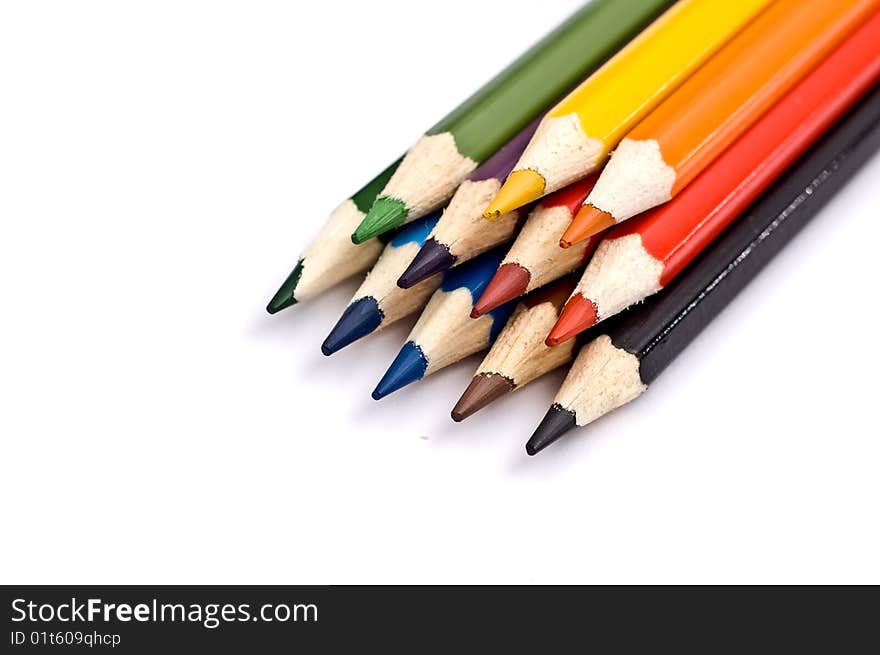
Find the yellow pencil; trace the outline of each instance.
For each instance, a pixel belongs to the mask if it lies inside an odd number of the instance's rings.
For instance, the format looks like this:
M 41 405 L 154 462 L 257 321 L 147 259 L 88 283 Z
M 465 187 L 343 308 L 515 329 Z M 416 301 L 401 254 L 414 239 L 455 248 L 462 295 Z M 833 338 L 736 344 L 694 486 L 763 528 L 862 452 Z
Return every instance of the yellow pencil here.
M 544 119 L 510 176 L 483 215 L 489 219 L 494 219 L 584 177 L 598 168 L 621 138 L 642 118 L 683 82 L 722 46 L 770 4 L 774 0 L 681 0 L 552 109 Z

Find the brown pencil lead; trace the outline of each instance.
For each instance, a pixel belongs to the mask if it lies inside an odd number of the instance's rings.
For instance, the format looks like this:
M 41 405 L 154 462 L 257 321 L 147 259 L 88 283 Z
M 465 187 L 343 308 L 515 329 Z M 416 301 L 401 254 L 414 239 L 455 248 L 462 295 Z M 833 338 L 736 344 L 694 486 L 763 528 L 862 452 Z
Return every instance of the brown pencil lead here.
M 515 388 L 514 382 L 505 376 L 494 373 L 479 373 L 472 380 L 452 411 L 451 416 L 454 421 L 459 422 L 480 410 Z

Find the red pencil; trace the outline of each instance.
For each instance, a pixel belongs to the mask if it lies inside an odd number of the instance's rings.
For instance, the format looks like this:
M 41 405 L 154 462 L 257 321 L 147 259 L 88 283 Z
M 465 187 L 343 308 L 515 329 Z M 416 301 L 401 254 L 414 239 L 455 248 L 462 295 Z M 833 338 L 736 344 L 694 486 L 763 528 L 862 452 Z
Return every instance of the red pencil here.
M 507 302 L 558 279 L 582 267 L 594 250 L 600 239 L 599 235 L 568 250 L 560 249 L 558 240 L 594 186 L 597 176 L 591 175 L 548 196 L 531 212 L 517 237 L 485 291 L 474 306 L 472 317 L 476 318 Z
M 862 95 L 880 79 L 880 59 L 877 55 L 877 45 L 880 41 L 880 13 L 876 13 L 856 31 L 672 201 L 611 230 L 597 249 L 581 280 L 547 339 L 547 345 L 557 345 L 660 290 L 673 279 Z

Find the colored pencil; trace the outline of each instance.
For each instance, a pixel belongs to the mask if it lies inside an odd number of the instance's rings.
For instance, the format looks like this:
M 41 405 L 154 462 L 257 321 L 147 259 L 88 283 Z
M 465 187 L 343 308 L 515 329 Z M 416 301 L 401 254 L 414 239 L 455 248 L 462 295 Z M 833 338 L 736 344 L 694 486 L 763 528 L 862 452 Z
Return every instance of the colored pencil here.
M 476 318 L 490 310 L 564 276 L 580 268 L 592 253 L 599 239 L 593 239 L 566 250 L 558 248 L 558 239 L 586 198 L 595 182 L 595 176 L 590 176 L 546 197 L 531 213 L 519 234 L 484 292 L 475 305 L 471 316 Z
M 669 364 L 736 295 L 800 230 L 880 147 L 880 87 L 876 87 L 869 95 L 798 162 L 743 216 L 663 292 L 621 317 L 609 331 L 593 340 L 580 351 L 552 406 L 525 446 L 531 456 L 552 443 L 576 426 L 583 426 L 639 396 Z
M 440 287 L 435 291 L 404 345 L 371 395 L 378 400 L 453 363 L 489 347 L 499 333 L 513 310 L 513 303 L 509 303 L 475 320 L 469 316 L 474 302 L 490 279 L 503 255 L 503 251 L 499 249 L 482 255 L 451 270 L 445 275 Z
M 441 275 L 432 276 L 406 290 L 399 288 L 395 282 L 400 273 L 425 241 L 427 236 L 439 220 L 439 213 L 435 213 L 407 225 L 396 233 L 387 245 L 373 268 L 368 274 L 321 347 L 322 352 L 328 356 L 358 340 L 422 309 L 441 282 Z
M 735 2 L 720 2 L 716 0 L 681 0 L 579 86 L 547 114 L 514 170 L 484 214 L 487 219 L 496 218 L 573 182 L 596 170 L 604 161 L 608 153 L 629 130 L 770 3 L 770 0 L 739 0 Z
M 804 2 L 800 0 L 777 0 L 637 125 L 620 143 L 584 205 L 562 238 L 563 247 L 599 232 L 672 199 L 773 105 L 875 11 L 878 5 L 877 0 L 837 0 L 833 2 Z
M 267 312 L 273 314 L 296 303 L 313 298 L 350 277 L 367 270 L 377 261 L 385 244 L 379 239 L 368 240 L 357 246 L 351 242 L 350 233 L 361 221 L 400 163 L 399 159 L 334 210 L 321 230 L 297 261 L 295 267 L 267 305 Z
M 664 288 L 705 248 L 869 89 L 880 80 L 880 61 L 875 45 L 880 42 L 880 13 L 876 13 L 760 119 L 672 201 L 612 229 L 598 247 L 581 280 L 548 338 L 549 343 L 558 344 Z
M 460 185 L 428 239 L 398 281 L 399 286 L 407 288 L 432 275 L 466 261 L 511 239 L 521 219 L 526 213 L 525 208 L 516 210 L 492 223 L 483 220 L 482 213 L 512 169 L 537 127 L 537 118 L 484 163 Z
M 571 361 L 575 347 L 574 343 L 557 348 L 549 348 L 544 342 L 544 337 L 556 320 L 565 301 L 572 291 L 576 282 L 574 276 L 568 276 L 553 284 L 530 294 L 517 303 L 512 315 L 478 368 L 472 380 L 450 414 L 455 422 L 461 421 L 508 393 L 522 387 L 541 376 Z
M 583 7 L 428 131 L 407 153 L 401 165 L 351 238 L 358 243 L 424 215 L 445 204 L 461 182 L 483 162 L 542 112 L 599 65 L 671 4 L 671 0 L 594 0 Z M 408 90 L 389 89 L 382 87 L 383 98 L 405 96 Z

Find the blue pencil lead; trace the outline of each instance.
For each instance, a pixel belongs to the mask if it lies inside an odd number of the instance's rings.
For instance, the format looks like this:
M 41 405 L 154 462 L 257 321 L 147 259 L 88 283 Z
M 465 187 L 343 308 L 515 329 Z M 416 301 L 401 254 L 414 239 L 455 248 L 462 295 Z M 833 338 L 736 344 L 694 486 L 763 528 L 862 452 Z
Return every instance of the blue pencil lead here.
M 402 348 L 375 389 L 372 394 L 373 399 L 378 400 L 416 381 L 422 379 L 428 366 L 428 361 L 419 347 L 412 341 L 408 341 Z
M 383 314 L 376 299 L 371 296 L 367 296 L 358 299 L 347 307 L 334 327 L 324 341 L 321 347 L 323 354 L 328 356 L 373 332 L 381 325 Z

